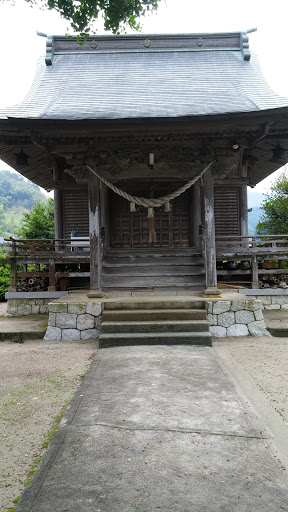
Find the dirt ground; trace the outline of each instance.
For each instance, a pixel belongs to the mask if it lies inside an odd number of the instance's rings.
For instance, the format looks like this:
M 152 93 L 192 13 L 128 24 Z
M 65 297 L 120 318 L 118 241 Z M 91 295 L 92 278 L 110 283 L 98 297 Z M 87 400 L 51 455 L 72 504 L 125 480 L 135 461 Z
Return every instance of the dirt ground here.
M 243 392 L 244 400 L 248 399 L 257 413 L 270 431 L 280 458 L 286 466 L 288 472 L 288 338 L 280 337 L 245 337 L 229 339 L 230 338 L 214 339 L 213 345 L 216 353 L 226 365 L 235 380 L 240 392 Z
M 62 409 L 72 397 L 89 366 L 97 350 L 96 343 L 85 343 L 26 341 L 24 344 L 1 342 L 0 347 L 0 495 L 0 512 L 6 512 L 14 506 L 12 500 L 16 498 L 22 493 L 29 470 L 42 456 L 45 450 L 41 446 L 47 434 L 55 424 L 55 419 Z

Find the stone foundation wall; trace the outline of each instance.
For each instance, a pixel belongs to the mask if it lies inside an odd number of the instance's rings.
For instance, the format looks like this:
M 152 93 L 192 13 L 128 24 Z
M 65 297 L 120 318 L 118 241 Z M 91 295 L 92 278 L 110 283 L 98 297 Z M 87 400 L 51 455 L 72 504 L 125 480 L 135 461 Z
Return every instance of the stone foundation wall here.
M 255 336 L 271 336 L 265 325 L 262 310 L 262 304 L 261 300 L 256 300 L 251 298 L 253 300 L 239 300 L 231 301 L 227 300 L 207 301 L 207 307 L 208 319 L 212 336 L 217 337 L 242 336 L 246 336 L 250 335 Z
M 7 307 L 6 316 L 11 317 L 26 316 L 30 315 L 47 314 L 49 313 L 48 305 L 51 300 L 50 298 L 30 298 L 28 299 L 8 299 L 7 303 Z
M 280 310 L 278 309 L 288 310 L 288 296 L 286 295 L 256 295 L 254 296 L 249 296 L 249 298 L 261 301 L 262 305 L 263 305 L 263 309 L 272 310 Z
M 73 341 L 97 339 L 100 333 L 101 317 L 103 306 L 102 302 L 86 302 L 80 303 L 54 302 L 49 304 L 49 314 L 48 327 L 44 339 L 46 341 L 54 340 Z

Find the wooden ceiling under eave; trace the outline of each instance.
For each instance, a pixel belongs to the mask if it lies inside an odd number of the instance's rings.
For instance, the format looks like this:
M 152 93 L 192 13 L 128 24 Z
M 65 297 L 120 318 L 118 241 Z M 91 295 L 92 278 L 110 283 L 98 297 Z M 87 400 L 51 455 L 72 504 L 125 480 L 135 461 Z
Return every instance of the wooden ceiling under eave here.
M 0 158 L 21 174 L 38 185 L 48 190 L 53 189 L 53 161 L 55 157 L 66 157 L 68 162 L 75 158 L 75 164 L 85 157 L 87 150 L 101 151 L 123 149 L 130 151 L 138 148 L 150 152 L 156 147 L 187 148 L 200 147 L 203 140 L 224 148 L 236 139 L 245 146 L 244 151 L 247 158 L 250 183 L 254 185 L 288 162 L 288 107 L 264 111 L 189 118 L 109 120 L 72 120 L 0 119 Z M 280 162 L 272 162 L 272 150 L 279 142 L 285 150 L 285 160 Z M 28 165 L 20 166 L 16 164 L 16 156 L 22 149 L 28 157 Z

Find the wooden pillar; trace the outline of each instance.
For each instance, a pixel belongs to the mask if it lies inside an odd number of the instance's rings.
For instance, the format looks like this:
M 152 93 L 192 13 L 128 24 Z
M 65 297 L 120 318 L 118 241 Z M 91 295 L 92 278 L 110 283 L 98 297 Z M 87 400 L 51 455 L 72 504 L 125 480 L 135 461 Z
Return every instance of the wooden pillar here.
M 54 221 L 55 235 L 55 239 L 63 239 L 64 237 L 64 229 L 63 216 L 63 190 L 58 189 L 54 189 Z
M 199 248 L 200 244 L 199 227 L 201 224 L 201 200 L 200 185 L 197 181 L 196 184 L 192 187 L 191 194 L 192 203 L 191 214 L 191 229 L 192 241 L 192 245 Z
M 90 252 L 90 291 L 87 295 L 91 298 L 104 296 L 101 290 L 102 257 L 100 234 L 100 191 L 99 180 L 95 175 L 91 174 L 88 180 L 89 217 Z
M 63 190 L 59 188 L 54 188 L 54 221 L 55 239 L 64 239 L 64 233 L 63 210 Z M 62 177 L 62 171 L 60 166 L 60 162 L 58 160 L 54 160 L 53 173 L 53 180 L 55 187 L 59 187 Z
M 204 210 L 205 216 L 204 239 L 205 260 L 206 272 L 206 288 L 203 294 L 205 296 L 220 296 L 221 292 L 217 287 L 216 251 L 215 234 L 214 207 L 214 185 L 211 170 L 210 168 L 204 174 Z
M 239 199 L 240 205 L 239 203 L 240 209 L 240 235 L 243 236 L 248 236 L 248 210 L 247 189 L 247 185 L 245 182 L 240 188 L 240 195 Z
M 109 190 L 107 186 L 101 183 L 100 197 L 101 209 L 101 226 L 103 226 L 105 230 L 104 246 L 105 248 L 109 248 L 111 243 L 110 238 L 109 214 Z

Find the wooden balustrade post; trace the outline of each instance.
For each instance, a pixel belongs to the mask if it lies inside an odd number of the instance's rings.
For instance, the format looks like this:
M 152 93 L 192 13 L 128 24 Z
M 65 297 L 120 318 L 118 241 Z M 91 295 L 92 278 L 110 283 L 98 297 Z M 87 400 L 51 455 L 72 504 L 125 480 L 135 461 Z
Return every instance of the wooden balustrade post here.
M 253 255 L 252 258 L 252 289 L 259 289 L 259 285 L 258 270 L 258 260 L 256 255 Z
M 48 290 L 49 292 L 53 292 L 56 291 L 56 287 L 55 268 L 55 260 L 53 259 L 49 259 L 49 283 Z
M 211 170 L 210 169 L 204 173 L 204 199 L 205 221 L 204 241 L 205 243 L 205 256 L 206 284 L 206 288 L 203 293 L 204 296 L 220 296 L 222 291 L 217 288 L 216 250 L 215 235 L 214 206 L 214 185 Z
M 8 291 L 11 292 L 16 292 L 17 290 L 17 269 L 16 248 L 16 241 L 12 238 L 10 236 L 10 238 L 12 244 L 11 253 L 10 274 L 10 286 L 8 287 Z

